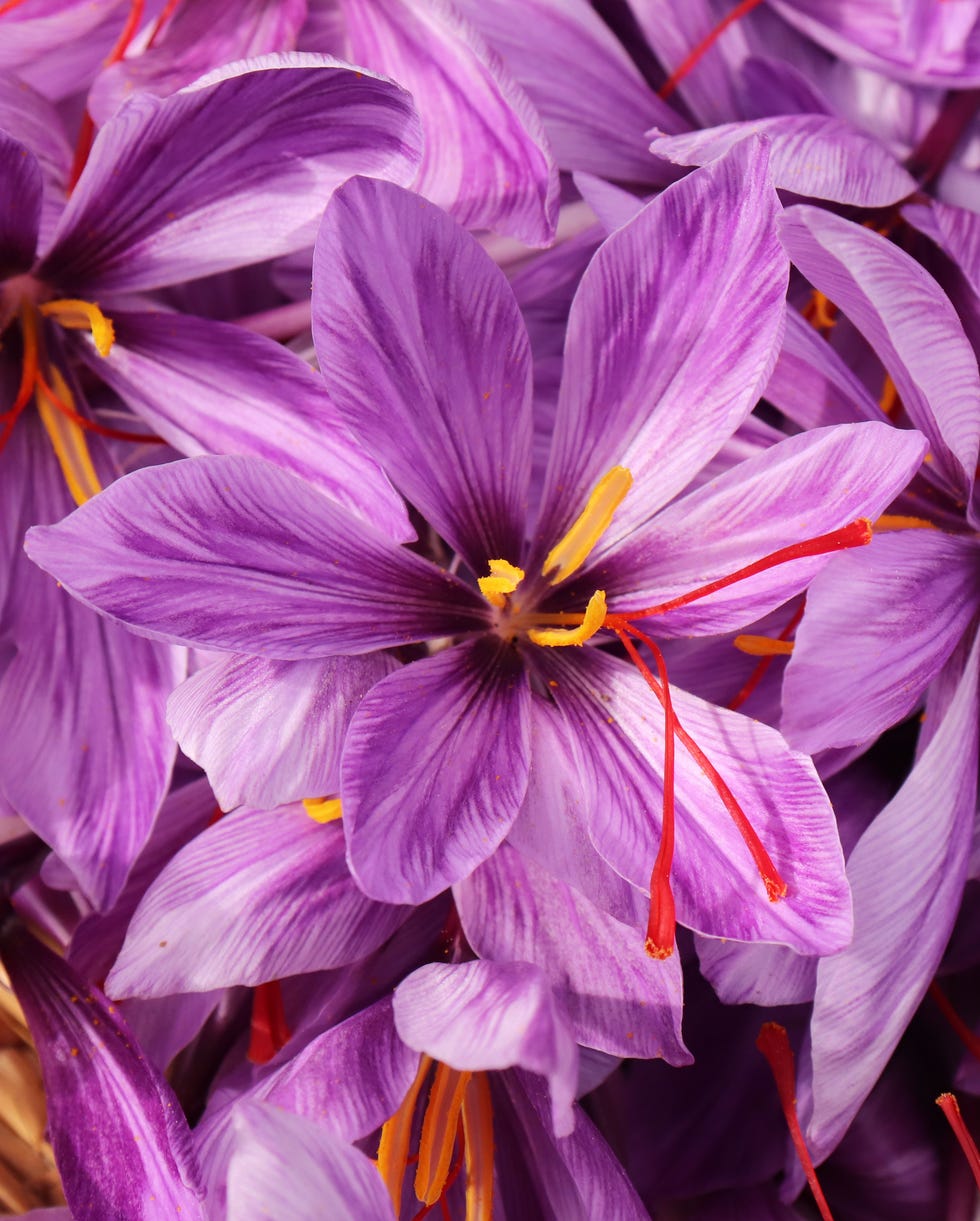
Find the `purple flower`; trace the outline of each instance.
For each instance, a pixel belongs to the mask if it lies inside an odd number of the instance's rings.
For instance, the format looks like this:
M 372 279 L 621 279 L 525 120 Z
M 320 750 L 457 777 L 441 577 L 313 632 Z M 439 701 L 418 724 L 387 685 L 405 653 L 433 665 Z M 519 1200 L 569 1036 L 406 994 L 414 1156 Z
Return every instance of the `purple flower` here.
M 525 800 L 533 761 L 532 707 L 552 702 L 560 715 L 570 786 L 579 789 L 592 842 L 611 866 L 644 892 L 656 857 L 650 951 L 671 953 L 674 892 L 680 922 L 716 935 L 779 941 L 811 954 L 840 949 L 851 932 L 833 815 L 808 759 L 790 752 L 775 731 L 675 691 L 643 661 L 634 642 L 649 639 L 635 624 L 655 614 L 660 636 L 725 632 L 758 618 L 802 589 L 834 549 L 868 540 L 861 516 L 875 516 L 904 484 L 923 450 L 920 438 L 871 425 L 825 430 L 786 442 L 674 501 L 751 409 L 770 371 L 782 324 L 787 267 L 772 226 L 777 208 L 761 146 L 747 143 L 664 193 L 603 247 L 584 278 L 571 312 L 561 397 L 543 489 L 530 488 L 530 360 L 525 331 L 504 280 L 475 244 L 430 204 L 384 183 L 359 178 L 341 188 L 319 235 L 314 313 L 318 357 L 342 417 L 471 575 L 470 582 L 394 544 L 287 473 L 243 458 L 205 459 L 130 475 L 58 527 L 33 532 L 30 552 L 82 600 L 152 636 L 252 655 L 270 717 L 285 695 L 267 687 L 268 657 L 290 666 L 453 638 L 378 681 L 359 704 L 346 735 L 339 777 L 349 857 L 360 886 L 375 899 L 417 903 L 467 875 L 504 840 Z M 613 632 L 640 669 L 601 647 L 577 648 L 602 630 Z M 663 704 L 666 733 L 650 702 Z

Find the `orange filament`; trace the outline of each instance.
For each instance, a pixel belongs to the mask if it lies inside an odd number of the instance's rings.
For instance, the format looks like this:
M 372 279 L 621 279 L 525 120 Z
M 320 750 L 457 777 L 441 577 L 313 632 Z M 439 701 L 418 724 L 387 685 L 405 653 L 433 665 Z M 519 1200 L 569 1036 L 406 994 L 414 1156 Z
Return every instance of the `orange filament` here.
M 770 667 L 774 659 L 774 653 L 764 657 L 755 668 L 745 684 L 727 706 L 730 710 L 734 711 L 741 707 L 753 693 Z M 787 640 L 795 631 L 802 619 L 805 607 L 805 600 L 799 607 L 778 637 L 779 640 Z
M 489 1082 L 486 1073 L 474 1073 L 464 1094 L 462 1110 L 462 1124 L 465 1152 L 466 1184 L 466 1204 L 465 1221 L 492 1221 L 494 1147 L 492 1106 Z
M 75 149 L 68 184 L 68 195 L 74 190 L 87 162 L 95 136 L 95 125 L 87 109 L 83 114 Z M 123 58 L 139 27 L 143 14 L 145 0 L 131 0 L 130 11 L 126 22 L 115 44 L 103 63 L 103 67 L 109 67 Z
M 685 78 L 728 27 L 757 7 L 763 0 L 741 0 L 730 13 L 725 16 L 691 51 L 669 77 L 657 92 L 660 98 L 666 100 L 676 89 L 679 83 Z
M 415 1191 L 418 1199 L 428 1205 L 435 1204 L 443 1193 L 449 1173 L 459 1125 L 464 1092 L 472 1074 L 452 1069 L 440 1062 L 436 1068 L 423 1123 L 415 1181 Z
M 675 754 L 675 736 L 679 728 L 671 700 L 665 661 L 661 652 L 651 639 L 643 637 L 653 653 L 659 672 L 665 718 L 664 780 L 663 814 L 661 839 L 650 882 L 651 901 L 645 945 L 646 952 L 653 958 L 663 960 L 673 954 L 676 932 L 676 913 L 670 878 L 674 847 L 675 813 L 674 790 Z M 633 642 L 625 632 L 617 632 L 618 637 L 641 672 L 646 668 Z
M 882 515 L 874 523 L 873 529 L 875 533 L 886 532 L 904 529 L 939 529 L 934 523 L 926 519 L 914 516 L 894 515 Z
M 980 1153 L 964 1122 L 956 1097 L 951 1093 L 947 1092 L 940 1095 L 936 1100 L 937 1105 L 941 1108 L 969 1164 L 978 1187 L 980 1187 Z
M 928 992 L 950 1026 L 973 1057 L 980 1062 L 980 1039 L 962 1019 L 934 979 L 929 986 Z
M 267 1064 L 287 1044 L 292 1036 L 286 1020 L 280 984 L 277 979 L 257 986 L 254 990 L 250 1038 L 247 1059 L 254 1064 Z
M 794 1058 L 785 1027 L 775 1022 L 763 1023 L 755 1044 L 765 1057 L 772 1072 L 786 1121 L 798 1158 L 803 1169 L 823 1221 L 834 1221 L 818 1181 L 815 1169 L 804 1139 L 796 1110 Z
M 733 643 L 735 648 L 748 655 L 759 657 L 769 657 L 792 654 L 794 646 L 792 641 L 760 635 L 744 634 L 735 637 Z
M 860 518 L 839 529 L 820 536 L 784 547 L 732 573 L 663 603 L 637 610 L 613 613 L 607 616 L 606 626 L 613 628 L 622 627 L 630 621 L 667 613 L 701 599 L 732 585 L 787 562 L 857 547 L 870 543 L 873 534 L 870 521 Z
M 77 505 L 83 504 L 103 490 L 89 452 L 83 429 L 75 422 L 79 417 L 71 403 L 71 393 L 59 370 L 52 366 L 49 372 L 56 388 L 51 387 L 38 368 L 36 376 L 35 399 L 40 418 L 54 450 L 66 483 Z
M 886 373 L 881 394 L 878 401 L 881 410 L 892 422 L 896 419 L 901 409 L 901 404 L 895 384 L 890 375 Z
M 383 1126 L 377 1158 L 378 1169 L 387 1187 L 393 1203 L 396 1216 L 400 1214 L 404 1178 L 409 1160 L 409 1146 L 416 1103 L 424 1082 L 433 1062 L 429 1056 L 422 1055 L 416 1076 L 399 1108 Z
M 820 290 L 814 289 L 808 302 L 802 311 L 804 319 L 815 329 L 825 333 L 830 331 L 836 324 L 839 309 Z

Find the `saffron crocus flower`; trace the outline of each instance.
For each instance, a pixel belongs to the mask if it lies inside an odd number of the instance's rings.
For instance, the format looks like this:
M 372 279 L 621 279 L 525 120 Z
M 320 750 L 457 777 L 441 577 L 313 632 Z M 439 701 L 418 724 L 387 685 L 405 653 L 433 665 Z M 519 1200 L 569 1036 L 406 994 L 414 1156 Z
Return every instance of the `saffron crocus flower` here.
M 0 326 L 4 327 L 3 377 L 7 396 L 0 422 L 5 510 L 2 528 L 4 667 L 0 705 L 0 780 L 6 797 L 71 866 L 88 898 L 103 907 L 118 894 L 166 789 L 174 748 L 163 718 L 164 701 L 185 670 L 181 655 L 125 636 L 68 607 L 18 559 L 19 539 L 28 524 L 56 520 L 118 473 L 104 438 L 138 440 L 145 434 L 119 431 L 92 416 L 77 368 L 89 364 L 155 431 L 186 452 L 255 450 L 298 471 L 332 495 L 359 499 L 360 509 L 401 539 L 408 533 L 404 510 L 376 466 L 356 445 L 332 412 L 312 371 L 278 345 L 224 324 L 154 310 L 134 294 L 284 252 L 309 241 L 325 195 L 344 175 L 367 166 L 407 178 L 419 153 L 411 101 L 396 86 L 315 56 L 266 58 L 231 67 L 168 99 L 135 98 L 103 128 L 53 236 L 38 257 L 38 221 L 56 183 L 20 142 L 0 134 L 2 169 L 20 204 L 4 214 L 0 236 Z
M 665 192 L 603 246 L 584 278 L 572 309 L 561 396 L 540 508 L 529 530 L 530 360 L 523 324 L 502 276 L 476 245 L 433 206 L 392 186 L 361 178 L 345 185 L 326 213 L 318 244 L 314 321 L 319 358 L 341 415 L 473 577 L 469 581 L 393 544 L 285 472 L 246 458 L 211 458 L 135 473 L 58 526 L 32 533 L 30 552 L 82 600 L 150 635 L 295 663 L 452 638 L 378 682 L 361 701 L 345 738 L 340 787 L 351 869 L 369 896 L 417 904 L 473 871 L 506 837 L 529 790 L 531 704 L 553 700 L 561 715 L 570 776 L 582 793 L 590 835 L 602 857 L 643 892 L 653 891 L 648 947 L 657 956 L 672 952 L 674 892 L 680 921 L 714 935 L 780 941 L 812 954 L 840 949 L 850 937 L 848 901 L 832 813 L 809 760 L 790 752 L 775 731 L 672 690 L 637 651 L 649 618 L 660 636 L 727 631 L 759 617 L 803 588 L 833 550 L 867 540 L 867 524 L 904 484 L 923 451 L 921 439 L 880 426 L 854 426 L 791 439 L 686 497 L 673 501 L 751 409 L 771 367 L 782 324 L 787 268 L 772 227 L 778 209 L 762 146 L 748 143 Z M 637 665 L 594 646 L 604 630 Z M 283 693 L 264 689 L 270 717 Z M 212 698 L 198 689 L 194 720 Z

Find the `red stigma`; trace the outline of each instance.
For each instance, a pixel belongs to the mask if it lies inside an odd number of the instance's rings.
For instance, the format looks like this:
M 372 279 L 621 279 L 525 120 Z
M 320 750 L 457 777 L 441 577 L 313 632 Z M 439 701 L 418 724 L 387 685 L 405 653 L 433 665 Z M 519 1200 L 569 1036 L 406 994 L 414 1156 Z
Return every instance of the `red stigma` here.
M 762 0 L 741 0 L 730 13 L 725 16 L 688 54 L 668 78 L 658 91 L 658 96 L 664 100 L 670 97 L 681 82 L 691 71 L 727 28 L 759 6 Z
M 797 1156 L 804 1171 L 819 1212 L 823 1221 L 834 1221 L 818 1181 L 815 1169 L 804 1139 L 797 1114 L 795 1092 L 795 1063 L 785 1027 L 775 1022 L 763 1023 L 755 1044 L 765 1057 L 772 1073 L 786 1121 Z
M 980 1153 L 964 1122 L 956 1097 L 951 1093 L 947 1092 L 940 1095 L 935 1101 L 943 1112 L 969 1164 L 976 1183 L 980 1188 Z
M 930 996 L 940 1010 L 947 1022 L 973 1057 L 980 1062 L 980 1039 L 964 1021 L 934 979 L 929 986 L 928 992 Z
M 280 982 L 274 980 L 258 985 L 254 990 L 253 999 L 250 1040 L 247 1057 L 250 1062 L 261 1065 L 270 1062 L 293 1036 L 286 1020 Z

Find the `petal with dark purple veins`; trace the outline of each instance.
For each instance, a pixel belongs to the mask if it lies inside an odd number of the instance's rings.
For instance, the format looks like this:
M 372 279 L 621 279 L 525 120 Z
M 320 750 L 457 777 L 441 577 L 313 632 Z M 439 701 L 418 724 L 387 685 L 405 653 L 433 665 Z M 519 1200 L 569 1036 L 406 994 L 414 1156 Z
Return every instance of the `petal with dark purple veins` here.
M 228 810 L 245 803 L 264 810 L 292 801 L 336 793 L 340 786 L 340 758 L 345 730 L 360 700 L 372 686 L 398 666 L 393 657 L 382 653 L 307 661 L 286 661 L 234 655 L 202 669 L 175 690 L 168 704 L 168 720 L 181 749 L 206 771 L 222 808 Z
M 355 179 L 339 190 L 326 211 L 315 250 L 312 322 L 318 359 L 329 394 L 356 435 L 380 461 L 396 486 L 481 576 L 491 558 L 519 562 L 523 543 L 531 456 L 531 358 L 526 331 L 514 296 L 504 277 L 479 245 L 439 210 L 420 197 L 378 180 Z
M 221 68 L 163 100 L 144 93 L 131 99 L 102 127 L 40 272 L 45 278 L 84 287 L 87 293 L 160 287 L 284 254 L 310 244 L 329 192 L 353 173 L 379 174 L 410 181 L 420 152 L 418 123 L 408 94 L 389 81 L 322 56 L 294 53 L 263 56 Z
M 527 676 L 516 653 L 505 643 L 477 638 L 405 667 L 378 683 L 362 701 L 351 723 L 343 756 L 341 793 L 351 870 L 367 894 L 388 902 L 419 903 L 466 876 L 493 852 L 509 831 L 523 800 L 528 782 L 530 697 Z
M 583 894 L 553 877 L 505 844 L 467 879 L 455 886 L 456 903 L 467 939 L 480 957 L 500 962 L 532 962 L 540 967 L 568 1016 L 577 1042 L 621 1057 L 664 1058 L 675 1065 L 691 1062 L 681 1037 L 682 988 L 679 958 L 656 962 L 647 955 L 634 927 L 625 926 L 593 905 Z
M 394 992 L 394 1019 L 400 1037 L 412 1048 L 461 1071 L 497 1070 L 517 1066 L 548 1078 L 553 1129 L 557 1136 L 567 1136 L 574 1128 L 573 1106 L 578 1066 L 578 1050 L 565 1018 L 540 968 L 528 962 L 505 963 L 478 961 L 458 964 L 431 963 L 416 970 Z
M 232 456 L 190 459 L 136 472 L 121 479 L 56 526 L 30 530 L 26 544 L 29 554 L 80 600 L 146 635 L 231 652 L 295 659 L 364 652 L 481 627 L 486 625 L 486 603 L 457 579 L 391 542 L 293 475 L 259 459 Z
M 0 197 L 0 280 L 27 272 L 33 265 L 41 217 L 43 181 L 40 167 L 36 158 L 24 145 L 0 129 L 0 182 L 2 186 Z
M 670 187 L 605 242 L 584 275 L 570 312 L 563 376 L 539 529 L 542 546 L 550 550 L 581 512 L 598 481 L 616 464 L 631 470 L 635 485 L 618 509 L 605 538 L 611 543 L 627 534 L 681 491 L 721 446 L 755 404 L 774 363 L 783 326 L 788 265 L 773 228 L 779 205 L 768 175 L 766 148 L 757 140 L 743 142 L 724 157 Z
M 376 949 L 407 917 L 409 910 L 369 901 L 355 885 L 345 864 L 343 834 L 340 826 L 317 824 L 298 804 L 271 811 L 240 810 L 221 819 L 181 850 L 150 886 L 133 917 L 121 953 L 106 983 L 112 995 L 150 997 L 237 985 L 254 985 L 286 976 L 333 968 L 358 960 Z
M 0 931 L 0 957 L 27 1018 L 42 1066 L 48 1109 L 48 1127 L 68 1205 L 76 1218 L 139 1217 L 146 1221 L 205 1220 L 205 1215 L 189 1129 L 176 1098 L 162 1076 L 146 1059 L 116 1009 L 95 989 L 88 986 L 70 967 L 11 918 Z

